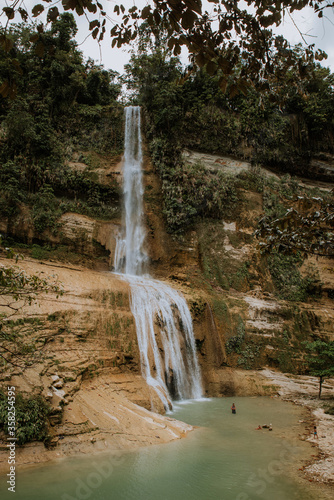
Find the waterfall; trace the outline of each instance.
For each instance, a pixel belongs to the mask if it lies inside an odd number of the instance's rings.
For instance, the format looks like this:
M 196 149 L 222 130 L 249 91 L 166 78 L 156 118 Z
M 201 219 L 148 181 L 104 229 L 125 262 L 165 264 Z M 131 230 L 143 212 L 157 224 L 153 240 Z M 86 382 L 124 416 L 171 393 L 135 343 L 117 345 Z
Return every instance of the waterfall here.
M 115 271 L 121 273 L 128 275 L 142 275 L 147 256 L 144 249 L 145 231 L 143 225 L 143 193 L 142 170 L 142 153 L 140 107 L 128 106 L 125 111 L 124 168 L 123 182 L 124 202 L 124 210 L 123 235 L 119 237 L 116 243 L 115 258 Z
M 125 145 L 123 171 L 124 199 L 124 213 L 123 228 L 116 241 L 114 268 L 131 286 L 131 310 L 135 320 L 142 374 L 148 384 L 155 390 L 166 409 L 171 408 L 173 399 L 196 399 L 201 397 L 202 391 L 200 370 L 196 355 L 196 350 L 191 315 L 184 297 L 174 289 L 162 282 L 150 278 L 146 275 L 148 258 L 145 248 L 145 230 L 143 222 L 143 201 L 142 154 L 140 107 L 128 106 L 125 110 Z

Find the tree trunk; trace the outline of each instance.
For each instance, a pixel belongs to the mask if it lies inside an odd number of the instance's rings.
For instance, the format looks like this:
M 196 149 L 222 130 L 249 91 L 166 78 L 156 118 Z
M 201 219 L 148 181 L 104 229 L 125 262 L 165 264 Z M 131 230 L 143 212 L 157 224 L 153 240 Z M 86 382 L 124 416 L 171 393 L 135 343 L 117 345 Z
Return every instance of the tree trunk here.
M 321 399 L 321 395 L 323 380 L 324 380 L 322 375 L 321 377 L 320 375 L 319 380 L 319 399 Z

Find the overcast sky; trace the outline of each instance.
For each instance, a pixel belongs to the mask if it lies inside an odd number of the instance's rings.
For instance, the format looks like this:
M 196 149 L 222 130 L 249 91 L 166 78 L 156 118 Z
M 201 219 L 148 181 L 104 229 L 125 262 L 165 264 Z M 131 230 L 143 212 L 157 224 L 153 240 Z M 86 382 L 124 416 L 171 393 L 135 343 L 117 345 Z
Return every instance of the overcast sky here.
M 293 17 L 295 23 L 303 34 L 305 39 L 309 43 L 315 43 L 316 47 L 324 50 L 328 55 L 328 59 L 321 63 L 325 66 L 329 66 L 334 73 L 334 12 L 333 8 L 325 10 L 326 17 L 320 20 L 311 8 L 306 8 L 299 12 L 294 12 Z M 105 39 L 99 44 L 89 36 L 87 39 L 88 29 L 88 24 L 87 19 L 83 16 L 76 16 L 76 18 L 79 30 L 76 39 L 79 45 L 79 49 L 83 52 L 86 58 L 90 57 L 96 62 L 103 65 L 108 69 L 112 69 L 117 71 L 123 73 L 124 64 L 128 62 L 130 57 L 129 48 L 125 46 L 121 49 L 111 48 L 111 42 L 108 34 L 113 24 L 107 22 L 107 30 L 105 34 Z M 284 22 L 276 31 L 286 37 L 291 44 L 304 43 L 302 38 L 292 20 L 288 15 Z M 109 17 L 117 23 L 117 16 L 113 11 L 115 5 L 122 2 L 118 0 L 103 0 L 102 2 Z M 139 7 L 147 4 L 146 0 L 121 0 L 125 7 L 129 7 L 135 4 Z M 28 10 L 39 1 L 37 0 L 25 0 L 24 4 Z M 213 4 L 203 0 L 203 8 L 210 12 L 213 8 Z M 182 61 L 187 64 L 186 51 L 182 51 Z M 11 3 L 4 0 L 0 0 L 0 4 Z M 90 14 L 90 19 L 94 19 L 96 15 Z
M 302 38 L 296 26 L 297 25 L 307 43 L 315 43 L 316 47 L 324 50 L 328 55 L 328 59 L 322 63 L 325 66 L 329 66 L 334 73 L 334 9 L 327 9 L 325 18 L 319 19 L 312 9 L 308 7 L 299 12 L 293 13 L 293 21 L 288 15 L 284 22 L 276 31 L 286 37 L 291 44 L 304 43 Z M 85 56 L 90 57 L 99 63 L 101 63 L 108 69 L 112 69 L 122 73 L 124 65 L 127 63 L 130 57 L 128 48 L 111 49 L 111 43 L 108 37 L 108 30 L 102 43 L 98 46 L 97 42 L 90 37 L 83 43 L 82 43 L 87 35 L 87 27 L 86 20 L 82 18 L 78 18 L 79 31 L 76 38 Z M 120 2 L 113 0 L 105 0 L 106 10 L 112 19 L 117 21 L 117 17 L 113 12 L 114 6 Z M 134 4 L 144 6 L 147 2 L 144 0 L 136 0 L 135 2 L 130 0 L 126 0 L 122 2 L 125 6 Z M 210 12 L 214 5 L 203 0 L 203 6 Z M 183 51 L 183 62 L 187 63 L 186 51 Z

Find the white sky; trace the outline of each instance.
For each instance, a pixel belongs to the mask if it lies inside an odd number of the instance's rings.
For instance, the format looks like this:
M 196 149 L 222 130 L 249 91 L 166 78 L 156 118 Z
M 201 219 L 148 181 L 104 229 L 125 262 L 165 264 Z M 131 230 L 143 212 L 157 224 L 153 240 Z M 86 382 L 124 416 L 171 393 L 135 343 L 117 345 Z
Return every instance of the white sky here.
M 312 9 L 308 7 L 300 11 L 293 12 L 293 21 L 288 16 L 280 27 L 276 29 L 276 32 L 283 35 L 293 45 L 300 43 L 304 44 L 303 39 L 297 28 L 298 27 L 307 43 L 315 43 L 316 48 L 320 48 L 328 53 L 328 59 L 321 63 L 325 66 L 329 66 L 334 73 L 334 9 L 327 9 L 325 18 L 319 19 Z M 105 38 L 101 43 L 99 47 L 96 41 L 90 37 L 82 44 L 87 32 L 86 20 L 81 17 L 78 20 L 79 32 L 76 38 L 84 54 L 97 62 L 102 64 L 108 69 L 112 69 L 122 73 L 124 65 L 128 62 L 130 57 L 129 48 L 112 49 L 107 29 Z M 109 0 L 104 0 L 104 5 L 106 5 L 106 12 L 117 22 L 117 16 L 113 12 L 114 6 L 121 1 Z M 145 0 L 123 0 L 124 6 L 132 5 L 143 6 L 147 3 Z M 212 3 L 203 0 L 203 9 L 205 8 L 210 12 L 213 7 Z M 182 51 L 182 62 L 187 63 L 186 51 Z
M 293 19 L 301 32 L 308 43 L 315 43 L 316 47 L 324 50 L 328 55 L 328 59 L 321 63 L 325 66 L 329 66 L 334 73 L 334 8 L 325 10 L 326 17 L 320 20 L 312 9 L 308 7 L 299 12 L 293 13 Z M 107 21 L 105 38 L 99 46 L 97 42 L 90 37 L 86 39 L 88 32 L 88 23 L 85 16 L 75 16 L 79 30 L 76 38 L 80 49 L 86 58 L 90 57 L 99 64 L 103 64 L 106 69 L 111 69 L 123 73 L 124 64 L 128 62 L 130 57 L 129 48 L 125 46 L 119 49 L 115 48 L 111 49 L 111 41 L 109 37 L 109 32 L 113 24 Z M 286 37 L 291 44 L 303 43 L 303 40 L 292 20 L 287 16 L 284 22 L 276 31 Z M 109 17 L 116 22 L 118 17 L 113 11 L 115 5 L 122 3 L 125 7 L 129 7 L 135 4 L 139 7 L 145 6 L 147 0 L 102 0 L 102 3 Z M 28 10 L 39 1 L 37 0 L 25 0 L 24 4 Z M 209 12 L 213 9 L 213 4 L 203 0 L 203 9 L 206 8 Z M 0 0 L 0 5 L 10 5 L 11 0 Z M 187 63 L 186 51 L 182 51 L 182 62 Z M 89 14 L 90 20 L 95 18 L 95 14 Z M 2 16 L 0 22 L 4 21 Z M 52 4 L 45 4 L 46 7 Z M 15 21 L 20 19 L 16 17 Z

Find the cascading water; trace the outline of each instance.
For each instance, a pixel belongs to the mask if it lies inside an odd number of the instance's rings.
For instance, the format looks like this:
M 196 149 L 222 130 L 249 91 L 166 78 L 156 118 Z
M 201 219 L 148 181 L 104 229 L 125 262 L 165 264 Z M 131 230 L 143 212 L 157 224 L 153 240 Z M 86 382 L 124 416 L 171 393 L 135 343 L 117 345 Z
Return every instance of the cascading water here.
M 118 238 L 115 253 L 115 271 L 121 273 L 133 275 L 142 275 L 147 257 L 144 247 L 145 233 L 143 226 L 143 193 L 142 170 L 142 154 L 141 129 L 140 108 L 131 106 L 125 109 L 126 116 L 125 125 L 124 158 L 124 173 L 123 177 L 124 205 L 124 214 L 123 231 L 126 235 L 122 238 Z
M 125 110 L 125 145 L 123 175 L 124 179 L 124 213 L 123 233 L 117 238 L 114 264 L 115 272 L 120 273 L 129 282 L 131 289 L 131 309 L 135 320 L 142 372 L 148 384 L 155 390 L 166 409 L 172 407 L 172 399 L 196 399 L 201 397 L 202 391 L 200 370 L 196 356 L 196 352 L 191 315 L 185 299 L 175 290 L 164 283 L 148 278 L 144 273 L 148 258 L 145 249 L 145 229 L 143 223 L 142 145 L 141 140 L 140 107 L 129 106 Z

